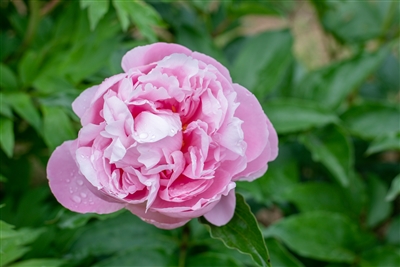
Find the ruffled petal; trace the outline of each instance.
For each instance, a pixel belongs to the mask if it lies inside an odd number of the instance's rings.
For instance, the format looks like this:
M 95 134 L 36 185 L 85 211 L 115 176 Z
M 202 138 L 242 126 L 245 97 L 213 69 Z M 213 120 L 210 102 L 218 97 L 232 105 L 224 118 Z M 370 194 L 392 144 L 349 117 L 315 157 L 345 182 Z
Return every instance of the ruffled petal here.
M 205 63 L 213 66 L 230 82 L 232 82 L 232 80 L 229 72 L 227 68 L 225 67 L 220 63 L 214 59 L 204 54 L 196 52 L 194 52 L 189 56 L 191 56 L 195 59 L 197 59 Z
M 86 180 L 86 179 L 79 171 L 78 167 L 71 154 L 71 150 L 70 149 L 74 142 L 75 141 L 66 141 L 54 151 L 49 160 L 47 167 L 47 176 L 51 190 L 58 201 L 65 207 L 75 212 L 84 213 L 92 212 L 102 214 L 112 213 L 124 207 L 125 205 L 121 203 L 111 202 L 104 200 L 93 193 L 89 188 L 90 184 Z M 96 190 L 94 187 L 92 190 Z
M 157 43 L 144 46 L 139 46 L 129 51 L 123 56 L 121 65 L 123 70 L 126 72 L 133 68 L 142 66 L 157 62 L 161 60 L 165 57 L 175 53 L 182 53 L 188 55 L 192 54 L 192 51 L 182 46 L 177 44 L 161 43 Z

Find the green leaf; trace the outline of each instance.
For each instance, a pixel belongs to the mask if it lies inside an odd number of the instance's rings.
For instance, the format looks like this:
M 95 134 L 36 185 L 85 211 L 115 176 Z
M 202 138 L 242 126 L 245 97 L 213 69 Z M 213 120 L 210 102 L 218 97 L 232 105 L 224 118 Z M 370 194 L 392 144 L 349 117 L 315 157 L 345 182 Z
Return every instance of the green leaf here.
M 396 12 L 398 13 L 396 6 L 395 1 L 380 1 L 376 2 L 362 1 L 325 1 L 329 5 L 327 9 L 322 10 L 321 19 L 322 24 L 327 31 L 332 33 L 336 38 L 343 42 L 354 43 L 362 43 L 381 35 L 388 18 L 390 23 L 397 23 L 395 17 L 390 14 Z M 313 2 L 318 2 L 314 0 Z
M 400 174 L 398 174 L 392 181 L 391 186 L 386 196 L 386 201 L 393 201 L 400 193 Z
M 36 78 L 41 70 L 40 65 L 42 61 L 42 57 L 36 52 L 32 51 L 27 51 L 24 55 L 19 63 L 18 68 L 18 70 L 22 83 L 23 86 L 30 86 L 32 83 Z
M 170 256 L 161 251 L 152 249 L 138 248 L 134 248 L 136 249 L 131 249 L 115 255 L 105 260 L 101 261 L 91 266 L 95 267 L 99 267 L 120 266 L 127 266 L 138 267 L 149 266 L 168 267 L 168 261 Z
M 375 138 L 368 148 L 366 152 L 367 156 L 368 155 L 389 150 L 400 150 L 400 132 L 396 133 L 394 133 L 381 136 Z
M 85 226 L 81 234 L 74 239 L 73 245 L 70 251 L 76 258 L 84 257 L 87 255 L 101 256 L 99 255 L 110 255 L 116 253 L 123 253 L 126 251 L 139 250 L 143 252 L 143 250 L 152 251 L 159 250 L 164 251 L 170 254 L 176 249 L 178 244 L 171 236 L 171 231 L 162 230 L 142 221 L 134 215 L 126 211 L 113 218 L 94 222 Z M 117 266 L 115 265 L 107 265 L 110 266 Z M 130 260 L 132 263 L 132 256 Z
M 305 267 L 301 261 L 300 261 L 287 251 L 287 249 L 281 244 L 276 240 L 272 238 L 269 238 L 265 240 L 270 254 L 271 261 L 271 265 L 274 267 Z
M 53 150 L 62 143 L 67 140 L 71 140 L 76 138 L 76 133 L 71 123 L 70 119 L 62 108 L 54 106 L 42 106 L 42 110 L 44 118 L 43 135 L 45 141 L 48 147 Z
M 12 267 L 57 267 L 62 266 L 65 262 L 64 260 L 58 259 L 49 259 L 45 258 L 47 259 L 31 259 L 16 263 L 15 263 L 9 266 Z
M 395 245 L 400 245 L 400 235 L 398 234 L 400 231 L 400 217 L 398 214 L 397 217 L 393 218 L 386 232 L 386 239 L 387 243 Z
M 388 246 L 380 246 L 382 247 L 377 247 L 368 251 L 363 252 L 361 256 L 362 256 L 360 267 L 365 267 L 388 266 L 397 266 L 400 262 L 400 250 L 397 246 L 397 248 Z
M 4 95 L 10 105 L 20 117 L 24 119 L 39 133 L 41 133 L 41 126 L 42 124 L 40 116 L 38 111 L 34 105 L 31 98 L 28 94 L 24 93 L 14 93 L 10 94 Z
M 104 16 L 107 12 L 109 8 L 109 0 L 94 1 L 88 0 L 80 0 L 81 9 L 88 8 L 88 14 L 90 25 L 91 30 L 93 31 L 96 27 L 100 19 L 104 17 Z
M 275 99 L 265 103 L 264 108 L 267 115 L 273 124 L 278 133 L 283 134 L 306 130 L 314 127 L 318 127 L 338 121 L 336 115 L 332 112 L 323 108 L 314 102 L 296 99 Z
M 342 115 L 342 119 L 344 123 L 353 134 L 360 137 L 368 140 L 380 137 L 384 135 L 396 134 L 400 132 L 399 126 L 400 116 L 400 107 L 379 103 L 367 102 L 362 104 L 353 106 Z
M 274 90 L 283 79 L 288 68 L 293 59 L 293 56 L 291 52 L 293 39 L 289 30 L 285 30 L 281 31 L 269 31 L 253 37 L 248 38 L 233 64 L 231 71 L 233 81 L 238 83 L 252 91 L 261 101 L 266 95 L 266 94 Z
M 291 216 L 281 220 L 265 229 L 263 232 L 265 237 L 275 237 L 281 240 L 293 251 L 304 257 L 311 258 L 319 260 L 335 262 L 346 262 L 351 263 L 356 259 L 356 255 L 352 250 L 352 244 L 358 235 L 357 226 L 344 215 L 335 213 L 320 211 L 314 211 Z
M 12 70 L 9 67 L 2 63 L 0 63 L 0 87 L 4 89 L 10 90 L 14 90 L 18 89 L 18 81 L 16 76 Z
M 221 240 L 227 247 L 238 250 L 240 252 L 251 256 L 256 264 L 260 266 L 271 266 L 267 249 L 263 238 L 262 237 L 258 224 L 248 205 L 240 194 L 236 194 L 236 209 L 233 218 L 225 225 L 218 227 L 210 223 L 204 218 L 200 218 L 201 222 L 206 225 L 212 238 Z
M 94 218 L 100 220 L 104 220 L 108 219 L 113 218 L 125 211 L 123 209 L 121 210 L 113 213 L 107 214 L 85 213 L 85 214 L 74 213 L 67 211 L 67 213 L 62 216 L 58 225 L 61 229 L 73 229 L 81 227 L 87 224 L 89 220 L 93 219 Z
M 376 226 L 390 215 L 392 208 L 391 203 L 385 201 L 385 199 L 388 189 L 385 183 L 380 179 L 374 176 L 369 176 L 367 183 L 368 187 L 367 187 L 369 199 L 369 204 L 367 212 L 367 219 L 366 217 L 367 225 L 372 228 Z
M 345 187 L 349 185 L 349 177 L 353 167 L 354 161 L 353 148 L 350 142 L 349 137 L 343 129 L 337 126 L 330 126 L 315 133 L 311 133 L 301 136 L 301 140 L 304 144 L 311 152 L 314 160 L 322 163 L 338 181 L 341 185 Z
M 206 266 L 213 267 L 227 266 L 234 267 L 239 267 L 243 266 L 242 264 L 230 256 L 222 253 L 209 252 L 205 252 L 203 253 L 189 257 L 185 266 L 192 267 L 202 267 Z
M 129 25 L 129 21 L 132 21 L 137 27 L 143 36 L 151 42 L 157 42 L 157 37 L 152 27 L 157 26 L 161 26 L 161 18 L 157 11 L 149 5 L 144 2 L 140 0 L 136 1 L 125 1 L 113 0 L 113 4 L 115 8 L 123 30 L 126 31 Z
M 285 202 L 288 200 L 284 197 L 286 192 L 291 190 L 297 184 L 299 180 L 298 166 L 295 161 L 291 159 L 285 160 L 280 160 L 282 157 L 282 151 L 284 148 L 280 144 L 280 157 L 275 161 L 268 163 L 268 171 L 264 175 L 264 176 L 251 182 L 243 181 L 237 181 L 237 187 L 240 192 L 244 193 L 246 197 L 254 199 L 261 204 L 265 204 L 269 200 L 279 202 Z
M 349 216 L 353 216 L 353 211 L 349 207 L 349 202 L 346 196 L 341 187 L 333 184 L 316 182 L 306 182 L 293 187 L 285 193 L 286 199 L 294 203 L 301 212 L 316 211 L 327 211 L 341 213 Z
M 43 233 L 44 229 L 31 229 L 25 228 L 14 230 L 12 225 L 8 224 L 3 221 L 0 221 L 0 233 L 1 249 L 0 266 L 3 266 L 19 258 L 25 254 L 30 249 L 24 246 L 33 242 L 39 235 Z
M 0 143 L 1 147 L 7 156 L 10 158 L 13 156 L 14 142 L 14 136 L 13 121 L 10 119 L 2 117 L 0 117 Z
M 387 55 L 388 49 L 383 49 L 375 53 L 359 56 L 329 66 L 320 70 L 313 71 L 304 77 L 296 89 L 296 96 L 313 100 L 328 108 L 333 109 L 337 108 L 345 99 L 345 98 L 361 85 L 370 74 L 379 67 Z

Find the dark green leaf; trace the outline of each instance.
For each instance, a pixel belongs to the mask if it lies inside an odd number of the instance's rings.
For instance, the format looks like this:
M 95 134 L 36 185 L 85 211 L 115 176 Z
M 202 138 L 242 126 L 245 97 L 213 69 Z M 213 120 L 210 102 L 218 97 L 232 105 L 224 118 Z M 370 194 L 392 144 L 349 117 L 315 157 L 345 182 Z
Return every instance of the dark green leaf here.
M 373 141 L 368 148 L 367 152 L 365 152 L 369 155 L 372 154 L 389 150 L 400 150 L 400 132 L 396 133 L 394 133 L 380 136 L 374 139 Z
M 236 194 L 236 209 L 233 218 L 225 225 L 218 227 L 210 223 L 202 217 L 201 222 L 206 226 L 210 233 L 211 237 L 221 240 L 227 247 L 238 250 L 242 253 L 250 255 L 258 266 L 270 266 L 268 251 L 256 220 L 248 205 L 240 194 Z
M 273 124 L 278 133 L 282 134 L 306 130 L 311 128 L 325 125 L 334 122 L 338 120 L 335 114 L 323 108 L 314 102 L 295 99 L 275 99 L 265 103 L 264 108 L 267 115 Z
M 327 1 L 329 5 L 325 12 L 322 13 L 322 23 L 326 30 L 332 33 L 336 37 L 343 42 L 354 43 L 362 43 L 380 36 L 385 28 L 388 18 L 390 23 L 397 23 L 394 16 L 390 13 L 397 12 L 395 1 L 379 1 L 375 2 L 361 1 Z
M 399 107 L 389 105 L 381 103 L 372 103 L 368 102 L 363 104 L 357 105 L 352 107 L 341 116 L 345 124 L 353 134 L 365 139 L 371 139 L 390 134 L 397 134 L 400 130 L 399 126 L 400 116 L 400 111 Z
M 1 147 L 7 156 L 11 158 L 13 156 L 14 142 L 14 136 L 13 121 L 10 119 L 2 117 L 0 117 L 0 143 Z
M 250 182 L 245 181 L 237 183 L 238 191 L 249 195 L 247 196 L 254 199 L 258 202 L 264 204 L 269 200 L 280 202 L 284 202 L 288 200 L 284 197 L 286 192 L 291 190 L 298 182 L 299 178 L 298 167 L 294 160 L 286 160 L 280 161 L 279 159 L 275 161 L 268 164 L 268 170 L 263 177 Z M 280 151 L 282 151 L 282 146 L 280 146 Z
M 64 260 L 60 259 L 30 259 L 28 260 L 27 260 L 10 265 L 10 267 L 57 267 L 62 266 L 65 262 Z
M 301 212 L 316 211 L 328 211 L 340 213 L 350 216 L 353 216 L 353 211 L 349 207 L 349 202 L 341 187 L 333 184 L 312 182 L 299 184 L 291 188 L 291 190 L 285 193 L 286 199 L 294 203 L 298 207 Z
M 386 49 L 384 49 L 372 54 L 367 54 L 346 60 L 319 70 L 312 72 L 305 76 L 295 90 L 297 96 L 304 98 L 311 99 L 319 103 L 325 107 L 333 109 L 338 107 L 344 101 L 346 97 L 354 91 L 374 70 L 378 68 L 388 54 Z
M 103 260 L 92 266 L 95 267 L 104 267 L 117 266 L 142 267 L 146 266 L 150 267 L 154 266 L 161 267 L 166 267 L 171 265 L 168 265 L 169 256 L 163 252 L 158 250 L 141 248 L 134 248 L 136 249 L 131 249 L 115 255 L 105 260 Z
M 242 264 L 233 258 L 225 254 L 221 253 L 210 252 L 206 252 L 195 256 L 189 257 L 185 266 L 192 267 L 205 267 L 203 266 L 216 267 L 226 266 L 235 267 L 239 267 L 243 266 Z
M 70 120 L 63 109 L 59 107 L 51 106 L 42 106 L 42 108 L 44 119 L 43 136 L 46 143 L 49 148 L 53 150 L 58 146 L 65 141 L 74 139 L 76 136 L 75 130 L 73 128 Z
M 41 133 L 41 123 L 42 125 L 41 119 L 39 113 L 33 103 L 31 98 L 28 94 L 22 93 L 15 93 L 11 94 L 4 95 L 7 99 L 7 101 L 12 107 L 19 116 L 24 119 L 39 133 Z
M 275 237 L 281 240 L 292 250 L 302 256 L 315 259 L 334 262 L 353 262 L 356 258 L 356 254 L 352 251 L 353 247 L 351 245 L 358 235 L 357 225 L 350 221 L 347 216 L 335 213 L 319 211 L 303 213 L 297 215 L 293 215 L 277 222 L 263 231 L 265 237 Z
M 24 55 L 19 64 L 18 67 L 19 74 L 22 82 L 23 87 L 24 86 L 30 86 L 35 79 L 38 75 L 40 70 L 40 66 L 42 59 L 40 55 L 36 52 L 32 51 L 27 51 Z
M 400 250 L 397 246 L 397 248 L 388 246 L 381 246 L 362 253 L 362 258 L 361 262 L 360 267 L 374 267 L 378 266 L 387 267 L 385 266 L 391 267 L 398 266 L 400 262 Z
M 238 83 L 252 91 L 259 99 L 263 99 L 266 95 L 268 93 L 274 90 L 282 80 L 293 58 L 291 52 L 291 48 L 293 40 L 289 30 L 283 30 L 285 31 L 266 32 L 254 37 L 249 38 L 244 44 L 242 49 L 238 55 L 231 69 L 233 81 Z
M 398 215 L 397 217 L 393 218 L 387 230 L 386 235 L 386 239 L 387 243 L 395 245 L 400 245 L 400 234 L 399 236 L 400 230 L 400 216 Z
M 349 176 L 352 170 L 354 162 L 353 148 L 351 144 L 348 136 L 344 130 L 337 126 L 330 126 L 314 134 L 310 133 L 302 136 L 301 140 L 311 152 L 314 160 L 323 163 L 326 167 L 338 181 L 341 185 L 345 187 L 349 185 Z
M 271 265 L 274 267 L 304 267 L 303 263 L 301 262 L 291 254 L 284 247 L 284 246 L 274 239 L 273 238 L 269 238 L 265 240 L 270 254 L 271 260 Z
M 18 81 L 16 76 L 12 70 L 7 66 L 2 63 L 0 63 L 0 87 L 4 89 L 6 89 L 13 90 L 18 89 Z
M 392 181 L 391 186 L 388 193 L 387 193 L 386 197 L 386 201 L 393 201 L 400 193 L 400 174 L 398 174 Z
M 94 255 L 109 255 L 115 253 L 124 253 L 124 251 L 128 251 L 144 249 L 152 253 L 151 251 L 160 250 L 166 251 L 169 254 L 176 249 L 178 244 L 171 238 L 170 231 L 164 231 L 142 221 L 134 215 L 128 212 L 124 212 L 116 217 L 96 222 L 86 225 L 82 234 L 77 237 L 71 250 L 71 252 L 78 258 L 89 254 Z M 132 261 L 132 257 L 129 259 Z
M 376 226 L 390 215 L 392 208 L 391 203 L 385 201 L 385 199 L 388 189 L 385 183 L 380 179 L 374 176 L 370 176 L 368 180 L 368 191 L 369 203 L 367 216 L 366 220 L 369 227 L 374 227 Z

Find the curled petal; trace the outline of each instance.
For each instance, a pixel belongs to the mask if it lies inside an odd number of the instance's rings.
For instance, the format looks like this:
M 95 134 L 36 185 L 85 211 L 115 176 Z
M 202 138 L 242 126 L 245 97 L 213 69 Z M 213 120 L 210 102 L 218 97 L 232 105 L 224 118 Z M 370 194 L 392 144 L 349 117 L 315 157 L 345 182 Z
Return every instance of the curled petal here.
M 236 201 L 235 190 L 231 190 L 227 196 L 222 196 L 221 199 L 215 207 L 204 215 L 205 218 L 211 223 L 217 226 L 221 226 L 227 224 L 232 218 L 233 217 L 236 204 Z
M 49 160 L 47 167 L 47 176 L 51 190 L 58 201 L 65 207 L 75 212 L 84 213 L 92 212 L 102 214 L 112 213 L 124 207 L 125 205 L 121 203 L 112 202 L 104 200 L 93 193 L 94 188 L 90 189 L 89 186 L 91 186 L 80 172 L 76 163 L 71 154 L 71 148 L 74 142 L 72 141 L 65 142 L 54 151 Z
M 174 53 L 181 53 L 189 55 L 193 52 L 188 49 L 180 45 L 175 44 L 163 43 L 156 43 L 149 45 L 136 47 L 125 54 L 122 60 L 122 69 L 126 72 L 133 68 L 151 64 L 161 60 L 165 57 L 170 55 Z

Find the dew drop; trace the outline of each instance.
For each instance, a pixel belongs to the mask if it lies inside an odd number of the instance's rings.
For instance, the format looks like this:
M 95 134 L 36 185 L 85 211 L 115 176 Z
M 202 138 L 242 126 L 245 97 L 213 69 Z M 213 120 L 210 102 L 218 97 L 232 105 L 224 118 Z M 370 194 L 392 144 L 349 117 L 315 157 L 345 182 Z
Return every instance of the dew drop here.
M 150 140 L 154 140 L 156 136 L 154 135 L 152 135 L 150 139 Z
M 66 182 L 69 183 L 70 181 L 70 179 L 66 179 Z
M 87 194 L 85 193 L 80 193 L 80 194 L 82 198 L 86 198 L 87 196 Z
M 139 136 L 140 139 L 144 139 L 148 137 L 148 134 L 146 133 L 140 133 Z
M 74 202 L 79 203 L 81 202 L 81 198 L 78 196 L 74 195 L 72 198 Z
M 79 185 L 83 185 L 83 181 L 81 180 L 77 180 L 77 184 Z

